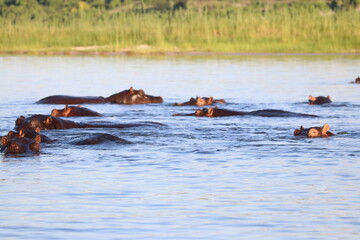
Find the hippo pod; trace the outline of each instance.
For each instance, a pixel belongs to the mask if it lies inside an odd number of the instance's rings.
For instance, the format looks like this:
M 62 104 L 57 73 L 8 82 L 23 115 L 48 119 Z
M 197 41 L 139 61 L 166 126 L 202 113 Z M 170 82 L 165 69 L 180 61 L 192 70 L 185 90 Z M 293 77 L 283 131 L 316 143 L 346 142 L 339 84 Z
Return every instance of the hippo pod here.
M 120 104 L 139 104 L 158 103 L 162 103 L 163 101 L 162 97 L 158 96 L 154 96 L 148 95 L 142 90 L 135 90 L 131 87 L 129 90 L 125 90 L 121 92 L 117 93 L 105 98 L 100 96 L 101 97 L 88 96 L 82 97 L 63 95 L 55 95 L 43 98 L 35 103 L 42 104 L 88 104 L 86 103 L 93 104 L 109 103 Z
M 323 104 L 330 103 L 332 102 L 330 96 L 325 97 L 323 96 L 314 97 L 310 95 L 308 100 L 309 104 L 314 105 L 319 105 Z
M 215 99 L 212 97 L 206 98 L 208 97 L 201 97 L 197 96 L 196 98 L 190 98 L 190 100 L 186 102 L 180 103 L 174 103 L 173 106 L 199 106 L 212 105 L 216 103 L 225 103 L 225 100 L 223 99 Z
M 238 111 L 234 111 L 225 109 L 213 108 L 205 108 L 203 109 L 198 109 L 194 112 L 196 113 L 186 114 L 175 114 L 172 116 L 186 116 L 207 117 L 216 117 L 237 116 L 244 116 L 246 115 L 251 116 L 272 117 L 319 117 L 315 115 L 314 115 L 298 113 L 274 109 L 269 109 L 253 111 L 248 112 Z
M 295 130 L 294 133 L 295 136 L 305 136 L 309 138 L 326 137 L 332 136 L 336 135 L 329 131 L 330 129 L 330 128 L 329 124 L 324 124 L 323 127 L 313 127 L 307 128 L 305 129 L 302 125 L 300 128 Z
M 143 123 L 122 124 L 105 122 L 94 123 L 90 123 L 76 122 L 46 115 L 36 114 L 38 115 L 33 115 L 26 118 L 21 116 L 16 120 L 15 125 L 15 130 L 27 129 L 31 129 L 36 131 L 38 129 L 43 130 L 60 129 L 83 128 L 123 128 L 143 126 L 147 126 L 162 125 L 162 124 L 153 122 Z
M 40 135 L 37 135 L 34 139 L 23 137 L 18 137 L 10 138 L 4 135 L 1 139 L 1 145 L 3 146 L 0 151 L 4 151 L 7 154 L 17 154 L 33 152 L 39 152 L 40 150 L 40 145 L 41 139 Z
M 53 109 L 51 113 L 51 116 L 56 117 L 71 117 L 90 116 L 103 116 L 99 113 L 84 107 L 79 106 L 81 105 L 75 106 L 70 106 L 66 105 L 64 109 Z

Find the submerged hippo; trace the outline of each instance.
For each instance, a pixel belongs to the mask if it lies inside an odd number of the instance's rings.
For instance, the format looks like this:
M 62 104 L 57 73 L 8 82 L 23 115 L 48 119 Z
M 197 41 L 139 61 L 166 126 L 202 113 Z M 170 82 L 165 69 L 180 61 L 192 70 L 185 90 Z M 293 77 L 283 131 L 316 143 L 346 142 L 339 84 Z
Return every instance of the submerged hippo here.
M 225 109 L 213 108 L 209 107 L 211 108 L 198 109 L 194 112 L 196 113 L 184 114 L 175 114 L 172 116 L 186 116 L 207 117 L 215 117 L 236 116 L 243 116 L 248 115 L 252 116 L 271 117 L 317 117 L 319 116 L 307 114 L 297 113 L 286 111 L 273 109 L 269 109 L 253 111 L 248 112 L 238 111 L 234 111 Z
M 46 115 L 37 114 L 26 118 L 21 116 L 16 120 L 15 125 L 15 130 L 28 129 L 36 130 L 38 129 L 43 130 L 60 129 L 83 128 L 123 128 L 143 126 L 163 125 L 159 123 L 139 123 L 123 124 L 104 122 L 94 123 L 90 123 L 76 122 Z
M 91 134 L 83 135 L 82 136 L 71 141 L 70 144 L 77 145 L 92 145 L 106 143 L 113 143 L 126 144 L 130 144 L 132 143 L 128 141 L 115 136 L 110 134 L 102 133 L 95 133 Z
M 353 80 L 351 83 L 354 84 L 360 84 L 360 77 L 357 77 L 354 82 Z
M 305 129 L 302 125 L 300 128 L 295 130 L 294 133 L 295 136 L 305 136 L 309 138 L 326 137 L 332 136 L 336 135 L 329 131 L 330 129 L 330 128 L 329 124 L 324 124 L 323 127 L 313 127 L 307 128 Z
M 42 104 L 87 104 L 85 103 L 92 104 L 108 103 L 121 104 L 139 104 L 158 103 L 162 103 L 163 101 L 162 97 L 158 96 L 154 96 L 148 95 L 142 90 L 135 90 L 131 87 L 129 90 L 125 90 L 121 92 L 112 95 L 108 97 L 101 97 L 88 96 L 82 97 L 63 95 L 55 95 L 44 98 L 35 103 Z
M 212 105 L 216 103 L 225 103 L 225 100 L 223 99 L 215 99 L 212 97 L 207 98 L 207 97 L 202 98 L 202 97 L 197 96 L 196 98 L 190 98 L 190 100 L 186 102 L 180 103 L 174 103 L 173 106 L 199 106 Z
M 7 154 L 17 154 L 33 152 L 39 152 L 40 150 L 40 145 L 41 139 L 40 135 L 37 135 L 34 139 L 23 137 L 8 138 L 7 136 L 2 137 L 1 140 L 1 145 L 3 146 L 0 150 L 0 151 L 4 151 Z
M 332 102 L 330 96 L 324 97 L 325 96 L 314 97 L 310 95 L 309 98 L 309 104 L 314 105 L 319 105 L 327 103 L 331 103 Z
M 75 106 L 70 106 L 66 105 L 64 109 L 53 109 L 51 113 L 51 116 L 56 117 L 69 117 L 88 116 L 103 116 L 99 113 L 84 107 L 79 106 L 81 105 Z

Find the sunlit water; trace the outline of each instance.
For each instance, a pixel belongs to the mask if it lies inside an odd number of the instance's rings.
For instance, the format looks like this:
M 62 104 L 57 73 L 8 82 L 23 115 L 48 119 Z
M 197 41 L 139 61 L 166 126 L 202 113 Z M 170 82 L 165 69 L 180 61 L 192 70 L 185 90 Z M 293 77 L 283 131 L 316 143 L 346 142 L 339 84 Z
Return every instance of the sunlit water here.
M 125 123 L 151 121 L 167 124 L 163 126 L 117 129 L 55 130 L 42 132 L 58 142 L 43 145 L 39 155 L 17 156 L 0 155 L 0 239 L 255 239 L 360 239 L 360 140 L 360 86 L 348 83 L 360 75 L 360 57 L 328 56 L 226 57 L 171 57 L 147 58 L 125 57 L 62 57 L 0 56 L 1 103 L 0 108 L 0 134 L 4 135 L 13 128 L 17 116 L 35 114 L 49 114 L 52 109 L 64 106 L 34 104 L 38 99 L 55 94 L 107 96 L 131 87 L 142 88 L 147 93 L 164 97 L 164 104 L 128 106 L 107 104 L 103 105 L 83 105 L 106 115 L 99 118 L 71 118 L 76 121 L 107 121 Z M 172 103 L 185 101 L 196 95 L 208 97 L 223 98 L 229 103 L 218 107 L 234 110 L 248 111 L 271 108 L 319 115 L 321 118 L 288 118 L 238 117 L 215 118 L 173 117 L 173 113 L 192 113 L 196 107 L 173 107 Z M 134 144 L 103 144 L 92 146 L 75 146 L 68 143 L 85 133 L 111 133 Z M 294 137 L 293 130 L 300 127 L 321 126 L 327 122 L 336 136 L 325 139 L 309 139 Z M 308 94 L 331 96 L 334 104 L 313 107 L 307 104 Z

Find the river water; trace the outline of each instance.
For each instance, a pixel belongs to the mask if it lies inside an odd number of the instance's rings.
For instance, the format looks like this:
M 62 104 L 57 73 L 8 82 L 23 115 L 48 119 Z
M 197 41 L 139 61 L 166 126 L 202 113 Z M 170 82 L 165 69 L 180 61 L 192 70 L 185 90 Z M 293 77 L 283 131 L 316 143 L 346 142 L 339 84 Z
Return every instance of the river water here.
M 164 104 L 136 105 L 130 106 L 109 104 L 84 106 L 104 114 L 101 118 L 80 117 L 73 121 L 108 121 L 120 123 L 151 121 L 162 123 L 167 126 L 151 126 L 121 129 L 51 130 L 42 133 L 59 141 L 49 144 L 42 144 L 40 154 L 16 156 L 0 154 L 0 239 L 7 239 L 185 239 L 360 239 L 360 150 L 359 146 L 360 120 L 360 85 L 348 84 L 360 75 L 360 56 L 242 56 L 134 57 L 0 56 L 1 103 L 0 108 L 0 134 L 4 135 L 13 128 L 17 116 L 35 114 L 49 114 L 52 109 L 64 106 L 33 104 L 38 100 L 49 95 L 60 94 L 87 96 L 108 96 L 132 86 L 152 95 L 162 95 Z M 249 111 L 269 108 L 319 115 L 319 118 L 276 118 L 239 116 L 218 118 L 172 117 L 173 113 L 192 113 L 197 107 L 173 107 L 172 103 L 185 101 L 196 96 L 224 98 L 228 103 L 219 107 L 234 110 Z M 77 146 L 69 144 L 70 140 L 89 133 L 110 133 L 134 144 L 111 143 L 89 146 Z M 327 122 L 336 136 L 322 139 L 309 139 L 293 136 L 293 131 L 300 127 L 322 126 Z M 320 106 L 307 105 L 308 94 L 330 96 L 334 103 Z

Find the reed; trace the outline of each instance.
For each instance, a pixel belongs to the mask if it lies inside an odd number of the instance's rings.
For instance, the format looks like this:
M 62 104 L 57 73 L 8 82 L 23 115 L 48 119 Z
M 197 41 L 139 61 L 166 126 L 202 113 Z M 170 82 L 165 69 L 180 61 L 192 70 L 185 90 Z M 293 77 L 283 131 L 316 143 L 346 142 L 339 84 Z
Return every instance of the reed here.
M 238 9 L 232 8 L 211 10 L 213 11 L 191 9 L 174 13 L 169 12 L 161 13 L 157 12 L 142 14 L 131 11 L 126 11 L 110 14 L 87 14 L 71 16 L 65 20 L 38 17 L 30 21 L 25 18 L 17 18 L 15 23 L 12 18 L 0 18 L 0 52 L 17 52 L 26 51 L 35 52 L 67 51 L 74 50 L 115 52 L 124 50 L 129 51 L 149 53 L 175 51 L 191 51 L 273 53 L 360 53 L 360 14 L 356 9 L 334 12 L 327 10 L 310 7 L 299 7 L 297 8 L 287 8 L 273 9 L 263 12 L 258 9 Z M 80 46 L 97 46 L 86 48 L 73 48 Z

